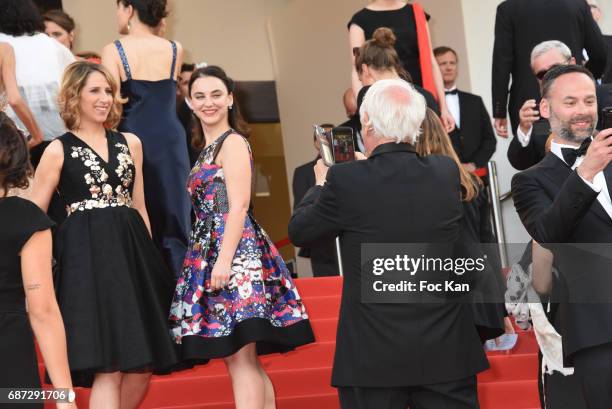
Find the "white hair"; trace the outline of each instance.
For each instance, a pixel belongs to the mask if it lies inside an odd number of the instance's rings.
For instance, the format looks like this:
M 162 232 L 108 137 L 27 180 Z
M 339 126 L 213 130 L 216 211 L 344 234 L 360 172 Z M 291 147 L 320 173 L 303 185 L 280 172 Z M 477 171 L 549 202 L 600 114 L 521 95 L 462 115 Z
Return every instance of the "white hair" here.
M 415 144 L 420 134 L 421 126 L 426 114 L 426 105 L 424 97 L 415 90 L 413 86 L 404 80 L 395 79 L 377 81 L 368 89 L 360 109 L 360 118 L 365 118 L 364 114 L 367 114 L 368 122 L 362 125 L 372 128 L 376 137 L 394 138 L 397 143 L 406 142 Z
M 556 40 L 551 40 L 549 41 L 545 41 L 540 43 L 534 47 L 531 53 L 531 65 L 533 66 L 535 59 L 543 55 L 552 50 L 557 50 L 564 59 L 569 62 L 572 57 L 572 53 L 568 46 L 564 43 L 560 41 Z

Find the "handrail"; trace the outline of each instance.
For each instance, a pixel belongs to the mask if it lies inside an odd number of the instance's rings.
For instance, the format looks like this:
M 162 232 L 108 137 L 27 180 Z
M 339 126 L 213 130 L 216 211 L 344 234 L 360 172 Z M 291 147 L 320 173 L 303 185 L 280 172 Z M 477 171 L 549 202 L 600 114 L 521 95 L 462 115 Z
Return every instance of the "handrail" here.
M 506 268 L 509 267 L 507 251 L 505 245 L 505 232 L 503 222 L 498 180 L 497 170 L 495 161 L 488 161 L 489 195 L 492 207 L 493 221 L 496 234 L 496 237 L 500 253 L 502 268 Z

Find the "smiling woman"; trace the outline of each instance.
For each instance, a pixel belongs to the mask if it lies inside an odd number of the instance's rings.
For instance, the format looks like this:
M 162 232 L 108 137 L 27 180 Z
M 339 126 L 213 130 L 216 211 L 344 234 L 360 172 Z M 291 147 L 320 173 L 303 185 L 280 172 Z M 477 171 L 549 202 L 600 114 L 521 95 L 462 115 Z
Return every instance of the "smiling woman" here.
M 126 407 L 136 407 L 144 394 L 152 371 L 169 369 L 177 360 L 166 325 L 170 298 L 174 283 L 151 239 L 147 212 L 144 202 L 142 171 L 142 149 L 139 139 L 133 134 L 124 134 L 114 131 L 121 117 L 121 102 L 118 97 L 118 85 L 108 70 L 100 65 L 83 61 L 71 64 L 65 72 L 60 91 L 60 113 L 69 131 L 52 142 L 44 153 L 35 176 L 33 200 L 43 210 L 47 209 L 52 192 L 57 190 L 68 209 L 69 216 L 58 231 L 55 256 L 58 268 L 57 296 L 66 327 L 70 367 L 75 385 L 93 388 L 89 402 L 92 407 L 110 406 L 119 407 L 120 394 L 130 397 Z

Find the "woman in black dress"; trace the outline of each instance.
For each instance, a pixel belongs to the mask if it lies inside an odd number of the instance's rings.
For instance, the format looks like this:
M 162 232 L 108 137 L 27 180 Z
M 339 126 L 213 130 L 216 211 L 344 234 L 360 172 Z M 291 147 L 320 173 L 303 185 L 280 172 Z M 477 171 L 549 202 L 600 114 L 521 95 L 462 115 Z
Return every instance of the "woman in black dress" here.
M 57 293 L 66 328 L 70 367 L 75 386 L 91 387 L 90 408 L 136 408 L 144 394 L 152 371 L 167 371 L 178 359 L 168 331 L 167 318 L 175 282 L 152 241 L 144 197 L 142 174 L 142 148 L 139 140 L 134 134 L 123 134 L 113 130 L 121 117 L 121 105 L 118 96 L 118 86 L 109 72 L 101 65 L 83 61 L 71 64 L 65 72 L 60 93 L 60 112 L 69 131 L 52 142 L 43 155 L 35 176 L 33 199 L 42 209 L 46 209 L 53 191 L 57 190 L 67 209 L 69 215 L 57 232 L 55 255 L 58 264 Z
M 417 19 L 414 6 L 401 0 L 374 0 L 365 8 L 354 14 L 348 24 L 351 51 L 359 48 L 368 40 L 373 38 L 375 32 L 378 28 L 385 27 L 391 29 L 397 39 L 395 47 L 401 63 L 405 71 L 410 74 L 413 84 L 423 87 L 423 75 L 421 71 L 420 51 L 418 42 Z M 454 129 L 454 121 L 446 106 L 442 76 L 432 49 L 429 51 L 432 68 L 429 75 L 433 77 L 437 99 L 440 105 L 441 118 L 448 133 Z M 355 96 L 364 84 L 357 71 L 352 70 L 352 85 Z M 419 35 L 426 35 L 431 48 L 431 40 L 429 34 L 429 29 L 426 25 L 426 32 Z M 353 58 L 353 66 L 356 59 Z
M 146 206 L 150 216 L 153 239 L 171 270 L 178 276 L 186 253 L 190 226 L 191 201 L 185 189 L 190 168 L 185 132 L 176 114 L 176 99 L 177 79 L 183 58 L 183 49 L 179 43 L 161 38 L 156 34 L 166 14 L 166 0 L 117 0 L 117 20 L 121 38 L 104 47 L 101 61 L 109 70 L 117 82 L 121 81 L 121 93 L 127 100 L 118 130 L 136 134 L 141 139 L 144 154 L 143 165 L 144 184 Z
M 40 388 L 37 358 L 32 331 L 36 336 L 38 344 L 54 387 L 73 389 L 68 364 L 64 327 L 54 292 L 51 268 L 51 228 L 53 223 L 33 202 L 17 197 L 6 197 L 11 188 L 27 188 L 32 171 L 29 162 L 27 145 L 24 137 L 16 128 L 14 124 L 4 113 L 0 112 L 0 227 L 0 314 L 0 388 Z M 57 405 L 62 409 L 75 408 L 74 403 Z M 42 408 L 43 404 L 24 405 L 19 408 Z
M 429 108 L 423 124 L 423 131 L 418 140 L 415 147 L 418 154 L 422 156 L 433 155 L 443 155 L 451 158 L 457 163 L 461 178 L 463 213 L 460 242 L 462 250 L 479 255 L 485 253 L 489 267 L 485 275 L 479 279 L 472 294 L 473 301 L 470 305 L 473 313 L 476 327 L 482 341 L 495 338 L 501 335 L 506 331 L 513 332 L 512 326 L 506 315 L 505 306 L 503 302 L 504 286 L 498 252 L 491 250 L 496 242 L 490 221 L 488 194 L 481 181 L 478 177 L 471 174 L 462 167 L 458 157 L 454 150 L 450 139 L 437 115 Z

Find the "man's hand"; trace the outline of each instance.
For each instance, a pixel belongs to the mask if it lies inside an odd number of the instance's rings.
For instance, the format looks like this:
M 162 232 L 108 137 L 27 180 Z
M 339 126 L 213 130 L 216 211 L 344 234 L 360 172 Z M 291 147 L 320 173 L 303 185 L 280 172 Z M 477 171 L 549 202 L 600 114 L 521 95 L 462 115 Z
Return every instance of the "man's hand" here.
M 355 154 L 355 160 L 366 160 L 367 158 L 363 153 L 356 151 Z
M 471 173 L 473 173 L 477 168 L 475 164 L 473 163 L 462 163 L 463 168 L 467 171 Z
M 314 167 L 314 171 L 315 175 L 316 185 L 322 186 L 325 182 L 326 180 L 326 176 L 329 169 L 324 163 L 322 159 L 318 159 Z
M 494 125 L 497 135 L 501 137 L 506 138 L 508 137 L 507 120 L 506 118 L 495 118 Z
M 595 175 L 605 169 L 612 159 L 612 133 L 612 129 L 606 129 L 595 136 L 586 153 L 585 159 L 583 161 L 577 169 L 578 174 L 583 178 L 592 183 Z
M 538 121 L 540 118 L 539 113 L 537 110 L 537 105 L 534 99 L 526 100 L 519 112 L 520 126 L 521 131 L 526 135 L 532 127 L 534 122 Z

